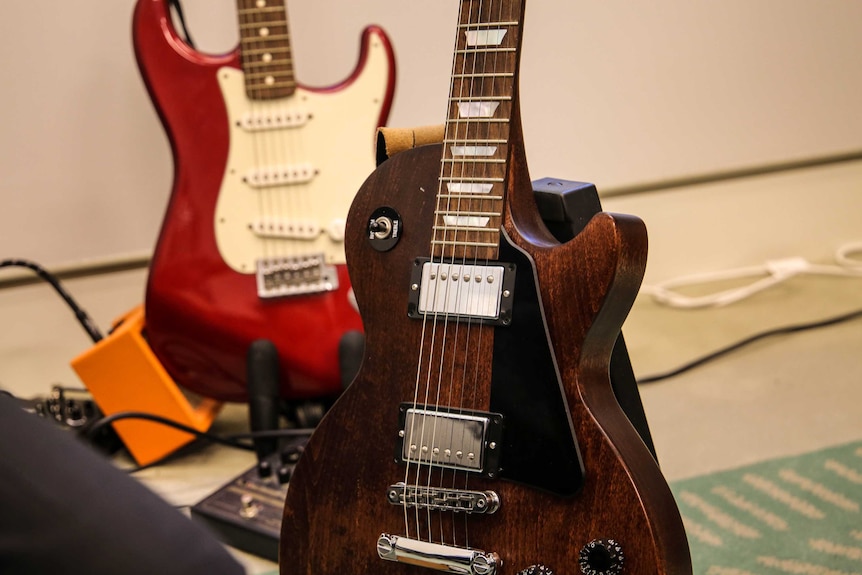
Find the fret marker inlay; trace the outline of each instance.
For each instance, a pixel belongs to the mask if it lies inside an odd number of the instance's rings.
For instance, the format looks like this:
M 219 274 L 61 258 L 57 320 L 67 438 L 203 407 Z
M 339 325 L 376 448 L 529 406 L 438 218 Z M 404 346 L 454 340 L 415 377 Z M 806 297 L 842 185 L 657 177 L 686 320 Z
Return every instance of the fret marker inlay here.
M 503 29 L 490 29 L 488 30 L 470 30 L 465 32 L 468 46 L 499 46 L 502 42 L 507 31 Z
M 490 217 L 468 216 L 457 216 L 445 215 L 443 218 L 444 224 L 448 226 L 461 227 L 486 227 L 490 221 Z
M 493 116 L 499 106 L 499 102 L 463 102 L 458 104 L 460 117 L 465 118 L 489 118 Z
M 268 36 L 270 31 L 269 30 L 267 27 L 262 27 L 259 31 L 260 36 L 265 37 L 267 37 Z
M 496 153 L 497 147 L 495 146 L 451 146 L 451 152 L 453 156 L 492 156 Z
M 494 184 L 472 183 L 453 183 L 451 182 L 447 184 L 448 191 L 451 193 L 472 194 L 486 194 L 490 192 Z

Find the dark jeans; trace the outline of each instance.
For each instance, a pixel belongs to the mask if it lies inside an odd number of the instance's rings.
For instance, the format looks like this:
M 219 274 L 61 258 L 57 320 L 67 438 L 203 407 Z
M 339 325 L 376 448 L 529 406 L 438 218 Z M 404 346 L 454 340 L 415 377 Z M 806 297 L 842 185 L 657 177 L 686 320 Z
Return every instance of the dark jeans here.
M 57 428 L 54 424 L 22 410 L 13 399 L 0 393 L 0 574 L 53 574 L 70 573 L 92 575 L 243 575 L 244 569 L 212 535 L 127 474 L 111 465 L 103 456 L 66 431 Z

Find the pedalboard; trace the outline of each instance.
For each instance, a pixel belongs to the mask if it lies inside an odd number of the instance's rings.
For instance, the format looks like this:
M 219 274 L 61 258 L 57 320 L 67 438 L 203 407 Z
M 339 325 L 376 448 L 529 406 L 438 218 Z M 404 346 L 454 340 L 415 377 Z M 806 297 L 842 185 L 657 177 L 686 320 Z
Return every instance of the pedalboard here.
M 290 477 L 307 441 L 307 437 L 293 439 L 277 452 L 259 460 L 257 464 L 229 482 L 191 508 L 191 519 L 204 523 L 222 542 L 241 550 L 277 562 L 281 526 L 284 504 Z

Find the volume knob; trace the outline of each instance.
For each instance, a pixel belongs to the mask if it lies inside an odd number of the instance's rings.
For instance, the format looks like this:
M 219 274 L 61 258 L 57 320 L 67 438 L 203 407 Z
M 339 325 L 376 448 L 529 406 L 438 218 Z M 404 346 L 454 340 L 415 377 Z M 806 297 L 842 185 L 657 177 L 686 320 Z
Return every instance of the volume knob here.
M 621 573 L 623 569 L 624 559 L 622 548 L 614 539 L 598 539 L 592 541 L 583 547 L 579 554 L 579 565 L 581 572 L 585 575 L 617 575 Z

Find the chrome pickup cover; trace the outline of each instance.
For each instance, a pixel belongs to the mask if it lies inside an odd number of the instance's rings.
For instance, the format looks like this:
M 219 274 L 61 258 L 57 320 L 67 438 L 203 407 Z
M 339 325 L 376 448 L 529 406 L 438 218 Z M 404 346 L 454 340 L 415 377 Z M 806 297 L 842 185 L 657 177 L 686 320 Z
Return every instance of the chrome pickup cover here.
M 411 485 L 407 487 L 402 481 L 390 486 L 387 492 L 387 498 L 390 504 L 430 510 L 486 514 L 492 514 L 499 508 L 500 502 L 499 497 L 494 491 L 472 491 Z
M 481 550 L 456 547 L 416 540 L 383 533 L 378 537 L 377 548 L 378 554 L 381 559 L 415 565 L 458 575 L 494 575 L 502 562 L 497 553 L 487 553 Z
M 258 296 L 263 299 L 287 296 L 333 291 L 338 288 L 338 277 L 336 268 L 331 265 L 326 265 L 323 253 L 296 257 L 288 257 L 257 260 L 257 282 Z
M 502 430 L 502 414 L 439 407 L 415 406 L 405 403 L 400 406 L 397 461 L 404 463 L 435 466 L 481 473 L 489 477 L 495 477 L 499 470 Z
M 507 325 L 511 322 L 514 294 L 515 266 L 510 264 L 479 265 L 433 262 L 424 257 L 414 261 L 408 304 L 408 316 L 419 319 L 428 317 L 434 319 L 471 319 L 498 325 Z

